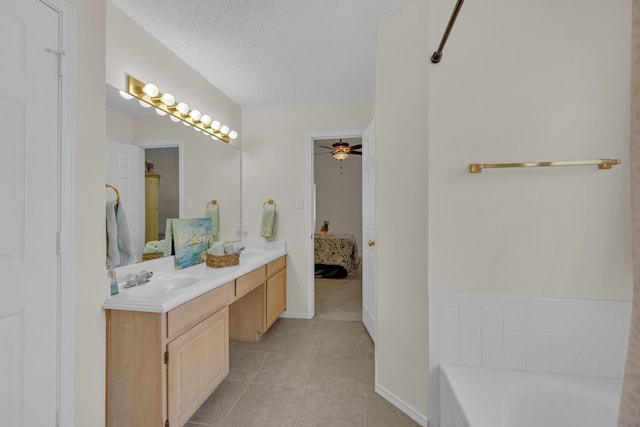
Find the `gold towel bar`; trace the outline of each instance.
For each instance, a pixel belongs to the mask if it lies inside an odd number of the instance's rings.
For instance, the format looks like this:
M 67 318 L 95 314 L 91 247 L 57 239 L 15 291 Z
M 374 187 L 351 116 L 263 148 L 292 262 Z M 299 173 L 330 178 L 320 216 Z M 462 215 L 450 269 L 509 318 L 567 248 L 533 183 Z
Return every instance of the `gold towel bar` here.
M 209 205 L 216 205 L 218 204 L 217 200 L 213 199 L 215 200 L 212 200 L 207 203 L 207 207 L 209 207 Z
M 621 163 L 621 159 L 600 159 L 596 160 L 574 161 L 535 162 L 515 163 L 499 163 L 489 164 L 475 163 L 469 164 L 469 173 L 481 173 L 484 168 L 509 168 L 532 167 L 557 166 L 572 166 L 595 165 L 600 169 L 611 169 L 613 166 Z
M 263 204 L 263 208 L 266 207 L 267 204 L 272 205 L 273 205 L 277 206 L 273 199 L 270 199 L 266 201 Z
M 106 189 L 107 188 L 111 188 L 116 194 L 116 204 L 119 204 L 120 202 L 120 194 L 118 189 L 114 186 L 110 184 L 105 184 Z

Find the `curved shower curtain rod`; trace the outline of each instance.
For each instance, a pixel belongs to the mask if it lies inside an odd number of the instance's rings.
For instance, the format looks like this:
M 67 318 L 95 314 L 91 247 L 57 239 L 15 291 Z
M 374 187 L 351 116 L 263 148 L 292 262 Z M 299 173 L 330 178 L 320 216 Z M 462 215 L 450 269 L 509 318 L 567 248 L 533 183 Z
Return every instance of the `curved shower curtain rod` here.
M 432 54 L 431 58 L 431 62 L 435 64 L 439 63 L 442 57 L 444 47 L 455 22 L 455 21 L 464 1 L 465 0 L 458 0 L 455 6 L 451 17 L 446 28 L 437 51 Z

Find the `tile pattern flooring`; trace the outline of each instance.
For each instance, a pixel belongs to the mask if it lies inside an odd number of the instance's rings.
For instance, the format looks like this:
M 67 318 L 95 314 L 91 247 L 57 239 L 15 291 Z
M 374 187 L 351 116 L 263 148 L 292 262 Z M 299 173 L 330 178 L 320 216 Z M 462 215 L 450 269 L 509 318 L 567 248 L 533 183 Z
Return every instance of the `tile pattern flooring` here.
M 419 426 L 419 425 L 374 392 L 374 351 L 373 344 L 361 322 L 325 320 L 279 319 L 258 343 L 234 342 L 230 349 L 230 374 L 187 423 L 186 427 L 218 426 L 225 427 L 284 426 L 299 427 L 313 426 L 332 427 L 352 426 L 385 427 Z

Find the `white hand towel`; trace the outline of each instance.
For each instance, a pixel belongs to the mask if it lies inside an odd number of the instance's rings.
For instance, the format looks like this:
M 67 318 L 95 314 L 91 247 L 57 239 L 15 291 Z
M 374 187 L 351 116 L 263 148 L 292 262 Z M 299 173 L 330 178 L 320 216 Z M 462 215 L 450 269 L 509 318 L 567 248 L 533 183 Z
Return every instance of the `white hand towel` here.
M 218 239 L 219 235 L 220 218 L 219 217 L 219 208 L 217 204 L 207 207 L 206 214 L 205 212 L 206 217 L 210 218 L 212 223 L 212 233 L 214 240 Z
M 117 236 L 117 230 L 115 210 L 116 200 L 106 201 L 106 242 L 107 246 L 106 251 L 106 265 L 110 267 L 120 266 L 120 254 L 118 249 Z
M 274 235 L 275 218 L 276 214 L 275 204 L 268 204 L 264 207 L 263 212 L 260 232 L 260 236 L 269 239 L 273 237 Z
M 115 201 L 106 201 L 106 230 L 107 250 L 106 265 L 112 267 L 128 265 L 137 262 L 130 232 L 123 206 Z
M 115 206 L 115 214 L 117 230 L 117 243 L 120 256 L 120 266 L 129 265 L 137 262 L 134 247 L 124 208 L 121 202 Z

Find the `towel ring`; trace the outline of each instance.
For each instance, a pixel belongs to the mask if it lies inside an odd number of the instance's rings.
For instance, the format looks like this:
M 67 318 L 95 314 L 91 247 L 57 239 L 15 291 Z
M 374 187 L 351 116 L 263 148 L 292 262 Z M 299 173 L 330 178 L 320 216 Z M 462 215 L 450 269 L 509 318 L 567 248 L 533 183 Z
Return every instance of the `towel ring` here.
M 263 203 L 263 208 L 267 206 L 268 205 L 273 205 L 277 207 L 277 205 L 272 198 L 268 200 Z
M 214 199 L 207 203 L 207 208 L 211 205 L 216 205 L 218 204 L 217 200 Z
M 118 189 L 114 186 L 110 184 L 105 184 L 106 189 L 107 188 L 110 188 L 115 192 L 116 196 L 116 203 L 119 204 L 120 202 L 120 194 Z

